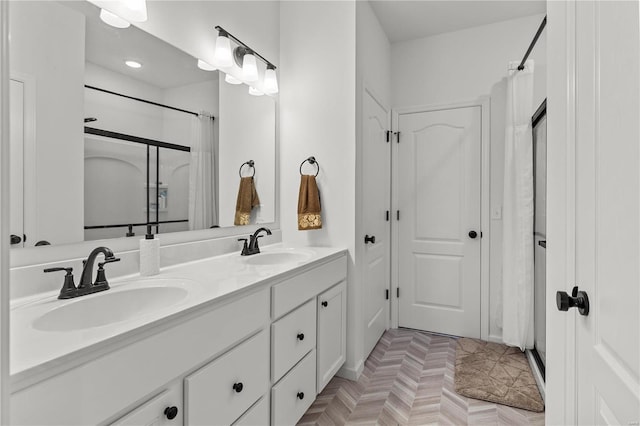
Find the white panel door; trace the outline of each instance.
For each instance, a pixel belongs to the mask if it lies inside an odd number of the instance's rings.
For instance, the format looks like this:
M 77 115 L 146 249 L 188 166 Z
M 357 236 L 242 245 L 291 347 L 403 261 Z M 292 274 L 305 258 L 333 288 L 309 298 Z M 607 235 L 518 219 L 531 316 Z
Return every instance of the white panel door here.
M 566 283 L 567 291 L 575 284 L 589 296 L 590 312 L 585 316 L 572 309 L 563 315 L 575 315 L 576 335 L 577 424 L 612 424 L 637 425 L 640 421 L 640 275 L 640 180 L 640 124 L 639 62 L 640 41 L 638 2 L 578 2 L 576 6 L 576 120 L 578 124 L 576 131 L 575 283 Z
M 364 279 L 363 304 L 365 319 L 365 357 L 369 354 L 389 325 L 389 301 L 387 297 L 390 291 L 390 223 L 389 219 L 391 178 L 390 173 L 390 144 L 387 140 L 387 132 L 389 125 L 389 112 L 365 89 L 363 96 L 363 214 L 364 221 L 363 228 L 365 235 L 360 236 L 360 243 L 364 245 Z
M 24 82 L 11 79 L 10 84 L 10 181 L 10 235 L 19 237 L 20 242 L 12 243 L 11 247 L 24 247 L 24 176 L 23 172 L 24 156 Z
M 399 316 L 399 326 L 467 337 L 480 337 L 480 252 L 481 149 L 481 106 L 468 107 L 401 114 L 397 117 L 401 140 L 398 145 L 398 201 L 400 216 L 398 224 Z

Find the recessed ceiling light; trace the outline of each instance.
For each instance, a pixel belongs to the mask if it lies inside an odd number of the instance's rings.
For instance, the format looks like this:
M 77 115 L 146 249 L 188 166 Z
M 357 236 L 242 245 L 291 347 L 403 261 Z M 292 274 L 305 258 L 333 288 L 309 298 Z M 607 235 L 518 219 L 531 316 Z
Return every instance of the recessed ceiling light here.
M 125 64 L 130 67 L 133 68 L 137 69 L 142 67 L 142 64 L 138 62 L 130 60 L 126 60 L 128 61 L 125 61 Z

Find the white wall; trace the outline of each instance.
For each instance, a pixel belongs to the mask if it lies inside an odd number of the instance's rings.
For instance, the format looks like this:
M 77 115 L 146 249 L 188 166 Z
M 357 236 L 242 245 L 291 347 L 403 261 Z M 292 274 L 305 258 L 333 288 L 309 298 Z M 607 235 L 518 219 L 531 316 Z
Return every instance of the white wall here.
M 66 7 L 53 2 L 11 2 L 10 27 L 11 36 L 10 61 L 11 75 L 25 75 L 34 79 L 36 98 L 35 118 L 36 126 L 35 158 L 26 159 L 25 173 L 35 175 L 37 169 L 36 194 L 36 235 L 27 235 L 27 247 L 39 240 L 46 240 L 54 244 L 82 241 L 83 237 L 83 183 L 84 179 L 83 160 L 83 86 L 77 83 L 83 81 L 85 25 L 84 16 Z
M 405 42 L 392 44 L 392 101 L 394 108 L 421 105 L 435 105 L 475 99 L 483 95 L 491 95 L 491 208 L 501 207 L 502 201 L 504 146 L 504 124 L 507 68 L 509 61 L 521 60 L 543 18 L 543 14 L 507 21 Z M 501 340 L 501 308 L 496 301 L 502 289 L 501 278 L 502 220 L 492 220 L 490 234 L 490 338 Z M 544 31 L 530 57 L 535 61 L 534 110 L 546 98 L 546 39 Z
M 348 248 L 350 257 L 349 262 L 348 300 L 350 312 L 348 320 L 348 363 L 354 363 L 354 320 L 351 305 L 357 298 L 354 279 L 355 233 L 355 127 L 356 61 L 355 2 L 329 1 L 281 2 L 280 13 L 280 158 L 281 226 L 284 242 L 315 245 L 334 245 Z M 299 164 L 311 155 L 315 156 L 320 165 L 318 183 L 321 194 L 323 226 L 321 230 L 297 231 L 297 206 L 300 177 Z

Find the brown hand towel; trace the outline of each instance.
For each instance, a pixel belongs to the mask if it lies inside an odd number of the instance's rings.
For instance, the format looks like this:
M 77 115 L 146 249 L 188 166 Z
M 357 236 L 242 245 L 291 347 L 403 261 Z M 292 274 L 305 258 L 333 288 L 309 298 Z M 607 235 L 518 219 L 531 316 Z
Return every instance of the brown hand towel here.
M 320 196 L 316 181 L 315 176 L 311 175 L 302 175 L 299 192 L 298 209 L 298 229 L 303 230 L 322 229 Z
M 250 216 L 252 208 L 260 204 L 260 201 L 255 186 L 253 177 L 242 177 L 240 180 L 240 184 L 237 199 L 234 225 L 248 225 L 250 222 Z

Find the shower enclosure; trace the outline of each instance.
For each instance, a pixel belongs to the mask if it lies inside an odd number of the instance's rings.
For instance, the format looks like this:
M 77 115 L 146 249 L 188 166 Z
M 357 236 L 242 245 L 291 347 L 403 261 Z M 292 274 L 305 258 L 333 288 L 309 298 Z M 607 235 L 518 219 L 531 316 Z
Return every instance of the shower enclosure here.
M 546 282 L 546 194 L 547 134 L 546 99 L 532 117 L 534 158 L 534 284 L 534 348 L 532 352 L 543 380 L 545 376 L 546 352 L 545 312 Z

